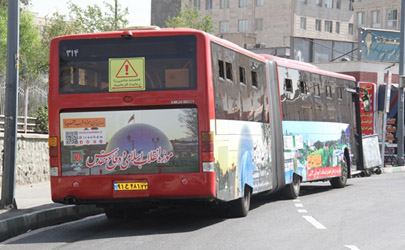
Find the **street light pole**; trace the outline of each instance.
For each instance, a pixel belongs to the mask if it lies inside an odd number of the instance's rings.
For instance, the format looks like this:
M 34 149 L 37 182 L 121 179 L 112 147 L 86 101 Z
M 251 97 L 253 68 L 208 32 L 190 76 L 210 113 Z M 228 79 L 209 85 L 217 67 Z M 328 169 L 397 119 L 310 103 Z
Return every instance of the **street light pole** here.
M 397 120 L 398 118 L 397 125 L 397 162 L 399 166 L 404 164 L 403 158 L 404 148 L 404 137 L 403 133 L 404 119 L 404 79 L 404 71 L 405 47 L 404 49 L 405 43 L 404 39 L 405 33 L 405 0 L 402 0 L 401 7 L 401 12 L 400 35 L 400 49 L 399 72 L 399 88 L 398 113 Z
M 17 122 L 18 84 L 19 55 L 18 51 L 19 45 L 19 0 L 8 0 L 8 18 L 7 35 L 8 33 L 7 42 L 7 60 L 6 83 L 5 106 L 5 124 L 4 147 L 3 171 L 1 197 L 1 208 L 16 208 L 14 197 L 15 183 L 15 175 L 16 169 L 15 167 L 17 146 L 16 148 L 17 130 Z

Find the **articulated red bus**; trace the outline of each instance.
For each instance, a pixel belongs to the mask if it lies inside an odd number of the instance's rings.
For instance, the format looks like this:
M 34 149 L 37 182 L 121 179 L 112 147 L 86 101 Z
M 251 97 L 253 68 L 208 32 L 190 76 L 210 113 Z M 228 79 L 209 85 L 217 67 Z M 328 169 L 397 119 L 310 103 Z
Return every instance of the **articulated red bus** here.
M 333 186 L 344 187 L 349 176 L 354 134 L 354 118 L 355 106 L 347 89 L 356 88 L 354 78 L 322 71 L 315 67 L 252 53 L 231 43 L 200 31 L 186 29 L 126 30 L 122 31 L 64 36 L 52 40 L 50 53 L 49 136 L 52 198 L 56 202 L 70 204 L 96 204 L 104 209 L 108 217 L 118 217 L 167 202 L 180 200 L 207 201 L 215 203 L 227 203 L 231 216 L 247 216 L 251 195 L 264 192 L 272 193 L 281 190 L 289 197 L 298 197 L 300 181 L 331 180 Z M 316 128 L 324 131 L 321 136 L 312 128 Z

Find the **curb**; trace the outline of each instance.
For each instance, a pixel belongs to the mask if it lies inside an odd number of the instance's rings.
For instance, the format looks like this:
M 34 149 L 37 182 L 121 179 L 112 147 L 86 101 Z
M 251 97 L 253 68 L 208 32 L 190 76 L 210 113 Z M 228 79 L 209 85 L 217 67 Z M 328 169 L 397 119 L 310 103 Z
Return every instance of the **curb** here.
M 401 166 L 397 167 L 385 167 L 380 169 L 384 172 L 382 173 L 392 173 L 401 172 L 405 172 L 405 166 Z
M 40 228 L 59 224 L 84 218 L 88 216 L 95 215 L 103 213 L 103 209 L 98 208 L 94 205 L 71 205 L 69 206 L 57 207 L 25 214 L 17 215 L 13 217 L 5 219 L 0 221 L 0 242 L 22 234 L 32 230 Z

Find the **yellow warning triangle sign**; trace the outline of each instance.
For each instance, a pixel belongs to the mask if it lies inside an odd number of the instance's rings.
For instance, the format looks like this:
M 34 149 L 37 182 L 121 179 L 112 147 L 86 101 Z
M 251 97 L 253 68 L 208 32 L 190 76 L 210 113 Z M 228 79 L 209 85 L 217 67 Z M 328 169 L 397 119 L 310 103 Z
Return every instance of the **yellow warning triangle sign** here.
M 135 70 L 131 64 L 128 60 L 125 60 L 120 68 L 117 73 L 115 77 L 118 78 L 129 78 L 138 77 L 138 73 Z

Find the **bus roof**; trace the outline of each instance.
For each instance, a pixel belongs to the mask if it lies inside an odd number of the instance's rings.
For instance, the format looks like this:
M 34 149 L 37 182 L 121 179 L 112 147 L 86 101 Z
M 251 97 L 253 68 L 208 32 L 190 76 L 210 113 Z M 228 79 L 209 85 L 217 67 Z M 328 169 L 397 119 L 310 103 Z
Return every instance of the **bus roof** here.
M 347 75 L 329 71 L 323 70 L 316 66 L 309 63 L 297 61 L 292 59 L 282 58 L 275 56 L 264 54 L 260 54 L 266 59 L 268 59 L 276 61 L 277 65 L 296 69 L 308 71 L 314 73 L 316 73 L 330 76 L 334 77 L 341 78 L 353 81 L 357 80 L 352 76 Z

